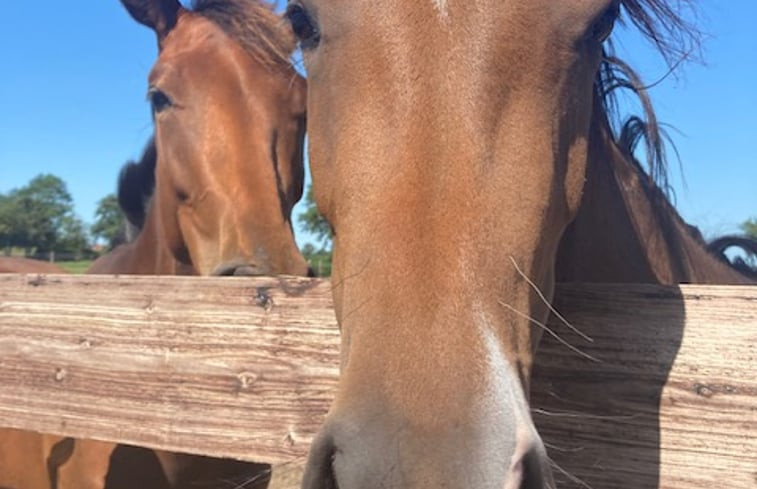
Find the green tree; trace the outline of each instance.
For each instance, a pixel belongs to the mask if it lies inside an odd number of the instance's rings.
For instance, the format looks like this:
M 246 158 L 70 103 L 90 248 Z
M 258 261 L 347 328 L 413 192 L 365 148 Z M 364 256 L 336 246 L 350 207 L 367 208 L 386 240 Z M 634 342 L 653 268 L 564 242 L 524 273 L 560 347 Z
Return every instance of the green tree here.
M 73 255 L 76 260 L 81 259 L 84 253 L 89 250 L 90 246 L 88 234 L 85 224 L 78 218 L 72 215 L 66 215 L 62 220 L 54 248 L 54 251 Z
M 317 276 L 322 277 L 327 277 L 331 275 L 332 263 L 332 252 L 325 248 L 318 250 L 311 243 L 307 243 L 303 247 L 301 251 L 303 255 Z
M 313 193 L 312 184 L 307 188 L 306 197 L 306 210 L 298 216 L 298 221 L 302 224 L 304 229 L 315 236 L 322 246 L 322 249 L 329 249 L 332 237 L 332 229 L 328 222 L 318 210 L 315 201 Z
M 73 217 L 73 201 L 64 181 L 58 177 L 50 174 L 43 174 L 32 179 L 27 185 L 16 192 L 17 206 L 17 225 L 23 226 L 18 230 L 22 236 L 18 245 L 24 247 L 28 251 L 34 248 L 38 251 L 51 251 L 55 249 L 64 221 L 67 216 Z
M 97 208 L 95 214 L 95 221 L 91 228 L 92 235 L 97 239 L 101 239 L 107 243 L 107 249 L 111 250 L 126 241 L 125 232 L 124 216 L 115 194 L 109 194 L 98 202 Z
M 73 213 L 73 201 L 64 181 L 55 175 L 43 174 L 34 178 L 25 186 L 11 191 L 0 199 L 0 243 L 4 248 L 17 247 L 24 248 L 27 254 L 32 252 L 67 251 L 74 251 L 73 248 L 81 249 L 82 241 L 86 241 L 86 227 Z
M 757 239 L 757 218 L 750 218 L 741 225 L 741 228 L 744 233 L 753 238 Z
M 320 244 L 320 249 L 310 243 L 305 244 L 301 251 L 303 255 L 313 269 L 317 276 L 331 276 L 332 260 L 331 243 L 333 238 L 332 229 L 328 222 L 318 210 L 315 202 L 312 185 L 307 188 L 305 203 L 307 208 L 298 216 L 298 220 L 302 225 L 304 230 L 313 235 Z
M 19 234 L 21 227 L 18 222 L 18 217 L 20 214 L 18 210 L 16 195 L 17 191 L 11 191 L 6 195 L 0 193 L 0 247 L 5 254 L 9 254 L 12 247 L 17 245 L 21 238 Z

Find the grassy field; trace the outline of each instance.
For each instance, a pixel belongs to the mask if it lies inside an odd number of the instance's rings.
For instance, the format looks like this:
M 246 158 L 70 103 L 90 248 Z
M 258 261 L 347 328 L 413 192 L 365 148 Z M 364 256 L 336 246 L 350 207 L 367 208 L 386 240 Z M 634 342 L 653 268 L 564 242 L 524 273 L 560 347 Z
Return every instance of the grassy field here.
M 92 260 L 83 260 L 81 261 L 66 261 L 56 262 L 56 264 L 63 268 L 67 271 L 71 273 L 78 274 L 83 274 L 92 263 Z

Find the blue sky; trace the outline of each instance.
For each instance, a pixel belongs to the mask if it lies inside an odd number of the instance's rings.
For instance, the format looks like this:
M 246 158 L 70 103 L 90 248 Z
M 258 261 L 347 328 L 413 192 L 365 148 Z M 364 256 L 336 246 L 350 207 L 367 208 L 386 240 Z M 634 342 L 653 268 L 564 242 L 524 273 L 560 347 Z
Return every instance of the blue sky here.
M 80 217 L 91 223 L 97 201 L 115 189 L 116 174 L 127 159 L 137 157 L 151 132 L 150 114 L 145 99 L 147 75 L 156 57 L 155 37 L 150 31 L 134 22 L 116 0 L 67 2 L 44 0 L 36 2 L 4 2 L 0 37 L 2 72 L 0 79 L 0 193 L 22 185 L 42 171 L 58 175 L 67 182 Z M 682 186 L 679 170 L 672 167 L 677 206 L 685 219 L 701 228 L 709 236 L 737 230 L 738 224 L 757 214 L 757 39 L 753 23 L 757 16 L 757 3 L 752 0 L 702 0 L 700 24 L 709 35 L 704 49 L 705 65 L 688 64 L 678 77 L 670 77 L 651 91 L 660 120 L 677 128 L 673 135 L 682 159 L 687 187 Z M 667 71 L 654 52 L 634 35 L 621 33 L 618 53 L 639 70 L 648 82 L 657 80 Z

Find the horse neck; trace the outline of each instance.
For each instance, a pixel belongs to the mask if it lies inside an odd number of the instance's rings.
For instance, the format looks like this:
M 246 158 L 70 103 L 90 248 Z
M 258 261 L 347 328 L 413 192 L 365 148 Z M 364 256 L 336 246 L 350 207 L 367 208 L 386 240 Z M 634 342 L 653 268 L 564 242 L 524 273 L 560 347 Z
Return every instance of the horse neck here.
M 164 240 L 158 213 L 154 211 L 153 206 L 155 200 L 154 198 L 147 213 L 144 226 L 132 244 L 134 251 L 130 261 L 133 268 L 138 271 L 133 273 L 163 275 L 193 275 L 194 271 L 191 266 L 180 263 L 176 259 Z
M 566 231 L 558 251 L 557 266 L 557 279 L 563 281 L 602 282 L 630 282 L 667 284 L 686 283 L 751 283 L 748 279 L 709 253 L 704 243 L 681 218 L 659 189 L 615 143 L 604 117 L 599 120 L 595 121 L 591 136 L 585 188 L 582 202 L 575 220 Z
M 175 259 L 163 240 L 159 231 L 159 224 L 156 213 L 149 211 L 146 217 L 144 226 L 133 241 L 119 246 L 111 252 L 95 262 L 88 273 L 128 274 L 155 275 L 190 275 L 194 273 L 191 267 L 180 263 Z

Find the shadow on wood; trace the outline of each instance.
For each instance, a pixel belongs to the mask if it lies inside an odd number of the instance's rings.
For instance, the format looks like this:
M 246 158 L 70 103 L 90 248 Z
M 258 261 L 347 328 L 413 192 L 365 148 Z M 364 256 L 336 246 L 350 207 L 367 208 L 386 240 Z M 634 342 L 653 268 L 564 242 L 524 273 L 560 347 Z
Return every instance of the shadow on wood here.
M 728 362 L 749 370 L 755 359 L 729 357 L 729 353 L 740 349 L 736 343 L 730 349 L 729 340 L 739 341 L 722 328 L 731 315 L 739 315 L 737 307 L 717 309 L 717 293 L 697 297 L 698 301 L 685 302 L 683 294 L 675 288 L 647 286 L 627 294 L 627 286 L 573 285 L 561 288 L 555 305 L 576 328 L 592 338 L 592 342 L 587 341 L 553 318 L 550 324 L 562 338 L 599 360 L 595 362 L 582 358 L 551 337 L 545 337 L 537 355 L 532 396 L 533 416 L 554 462 L 559 488 L 650 489 L 673 487 L 719 487 L 727 473 L 731 478 L 727 487 L 751 488 L 756 480 L 749 480 L 749 446 L 739 447 L 745 429 L 757 429 L 757 415 L 749 417 L 749 409 L 738 408 L 750 388 L 738 384 L 745 379 L 720 377 L 728 370 Z M 707 321 L 706 308 L 720 317 L 720 328 L 716 331 L 696 321 Z M 605 321 L 597 322 L 608 296 L 613 296 L 612 311 L 608 308 Z M 741 471 L 733 470 L 742 455 Z M 749 310 L 750 300 L 744 300 L 744 312 Z M 687 351 L 680 351 L 685 334 Z M 722 415 L 730 411 L 734 417 Z

